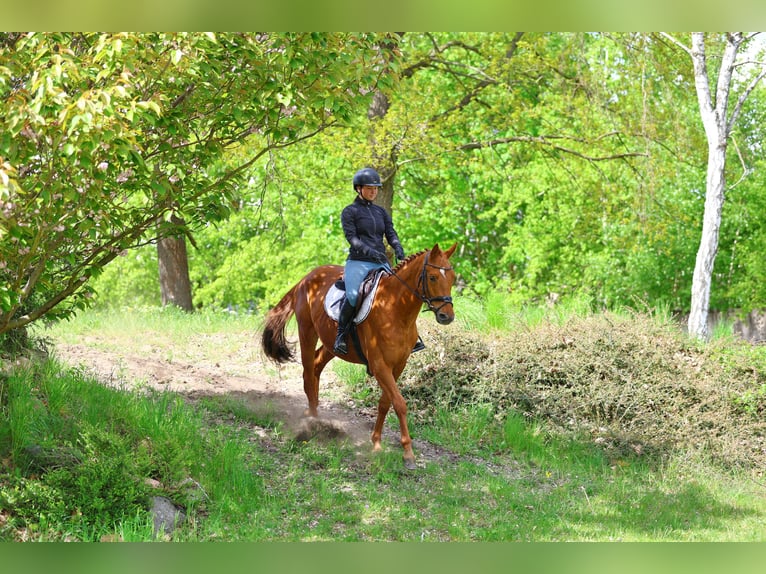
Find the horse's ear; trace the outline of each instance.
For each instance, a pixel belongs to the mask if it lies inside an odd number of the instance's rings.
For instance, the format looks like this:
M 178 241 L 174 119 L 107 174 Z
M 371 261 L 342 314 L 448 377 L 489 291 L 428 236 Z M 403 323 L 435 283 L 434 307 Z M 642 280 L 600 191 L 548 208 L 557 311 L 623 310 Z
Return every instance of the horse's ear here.
M 448 260 L 452 256 L 457 246 L 457 241 L 450 248 L 445 251 L 441 250 L 438 243 L 433 246 L 432 251 L 431 249 L 432 254 L 437 254 L 442 253 Z

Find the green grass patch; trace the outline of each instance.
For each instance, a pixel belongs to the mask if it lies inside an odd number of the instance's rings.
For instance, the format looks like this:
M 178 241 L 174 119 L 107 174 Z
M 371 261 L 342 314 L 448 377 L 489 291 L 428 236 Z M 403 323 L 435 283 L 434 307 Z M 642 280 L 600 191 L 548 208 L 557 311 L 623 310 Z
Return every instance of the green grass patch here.
M 197 503 L 185 487 L 190 481 L 204 490 L 222 482 L 236 484 L 243 496 L 256 494 L 251 477 L 241 443 L 229 439 L 234 430 L 217 428 L 210 429 L 200 413 L 186 405 L 179 396 L 168 393 L 144 393 L 120 391 L 106 387 L 77 371 L 65 370 L 52 360 L 14 371 L 2 380 L 1 458 L 5 461 L 0 486 L 0 508 L 7 516 L 5 527 L 15 531 L 34 532 L 34 539 L 65 537 L 95 541 L 116 528 L 145 520 L 150 496 L 160 492 L 187 508 Z
M 368 376 L 364 365 L 355 364 L 343 361 L 333 361 L 331 364 L 333 372 L 337 375 L 340 381 L 342 381 L 352 398 L 363 404 L 370 405 L 377 402 L 380 395 L 379 388 L 376 381 Z
M 263 318 L 247 313 L 235 313 L 217 309 L 207 309 L 192 313 L 188 313 L 174 306 L 164 307 L 125 307 L 118 309 L 92 309 L 79 314 L 74 318 L 51 325 L 45 330 L 36 329 L 38 336 L 49 336 L 60 342 L 77 343 L 89 334 L 97 333 L 115 347 L 122 345 L 131 345 L 137 339 L 165 341 L 170 337 L 177 345 L 193 339 L 204 340 L 204 336 L 213 334 L 220 336 L 229 333 L 253 332 L 259 328 Z

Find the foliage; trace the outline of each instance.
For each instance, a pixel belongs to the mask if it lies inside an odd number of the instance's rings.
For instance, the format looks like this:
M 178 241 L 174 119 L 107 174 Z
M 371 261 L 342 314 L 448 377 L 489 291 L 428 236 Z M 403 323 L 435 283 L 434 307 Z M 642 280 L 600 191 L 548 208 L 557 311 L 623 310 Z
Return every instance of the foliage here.
M 340 225 L 340 212 L 353 198 L 350 181 L 354 168 L 325 154 L 321 146 L 302 146 L 284 157 L 272 159 L 268 172 L 256 172 L 242 195 L 247 199 L 227 222 L 201 230 L 197 235 L 200 248 L 191 254 L 190 261 L 195 300 L 200 305 L 262 310 L 275 304 L 287 290 L 313 267 L 326 264 L 344 265 L 347 247 Z
M 733 142 L 744 163 L 732 159 L 731 163 L 736 164 L 729 170 L 737 179 L 727 191 L 721 223 L 721 246 L 717 257 L 711 306 L 720 309 L 731 307 L 745 310 L 766 308 L 766 268 L 762 254 L 766 244 L 766 223 L 761 215 L 766 212 L 765 198 L 762 189 L 763 171 L 766 166 L 763 160 L 761 127 L 766 120 L 766 99 L 751 96 L 742 113 L 742 120 Z
M 140 100 L 138 72 L 120 83 L 132 96 L 112 95 L 113 120 L 154 142 L 151 157 L 169 178 L 169 164 L 186 171 L 170 194 L 172 206 L 162 208 L 182 214 L 193 232 L 189 258 L 195 306 L 260 310 L 274 304 L 293 283 L 317 264 L 343 264 L 346 249 L 338 219 L 341 208 L 353 198 L 348 178 L 361 164 L 383 165 L 394 175 L 393 219 L 407 252 L 457 241 L 458 290 L 476 295 L 510 294 L 513 308 L 581 295 L 600 309 L 640 303 L 687 311 L 704 202 L 705 143 L 687 57 L 660 35 L 636 33 L 408 33 L 396 36 L 396 57 L 375 47 L 381 36 L 331 35 L 221 35 L 214 42 L 207 35 L 96 36 L 107 51 L 121 38 L 121 51 L 110 56 L 113 67 L 128 59 L 158 86 L 154 100 Z M 737 183 L 727 192 L 711 301 L 712 309 L 739 308 L 745 312 L 766 305 L 763 251 L 765 229 L 760 220 L 764 92 L 755 91 L 744 107 L 734 136 L 738 154 L 729 154 L 727 169 Z M 93 278 L 82 287 L 98 291 L 99 304 L 122 306 L 158 302 L 154 246 L 123 250 L 150 237 L 146 235 L 93 263 Z M 158 142 L 177 142 L 190 134 L 189 113 L 199 110 L 223 135 L 244 122 L 262 121 L 265 129 L 286 130 L 282 141 L 258 132 L 234 146 L 196 145 L 167 149 Z M 291 41 L 291 85 L 308 103 L 293 109 L 263 99 L 256 110 L 252 93 L 265 94 L 267 68 L 284 62 L 268 46 Z M 115 187 L 116 157 L 101 176 L 121 192 L 117 220 L 150 209 L 156 193 L 145 194 L 156 178 L 144 171 Z M 359 89 L 332 102 L 343 109 L 331 117 L 310 106 L 327 106 L 312 80 L 318 74 L 347 75 L 348 69 L 363 75 L 341 79 L 336 90 L 360 80 Z M 251 94 L 215 92 L 215 72 L 238 55 L 264 67 L 229 82 L 251 88 Z M 363 107 L 373 86 L 386 99 L 386 114 L 369 118 Z M 38 286 L 14 312 L 22 317 L 47 303 Z M 150 67 L 146 50 L 167 62 L 167 72 Z M 185 93 L 178 83 L 196 88 L 175 108 L 167 104 Z M 135 100 L 133 124 L 118 114 Z M 15 42 L 53 41 L 55 36 L 18 37 Z M 142 101 L 157 101 L 162 115 L 137 105 Z M 74 298 L 55 308 L 63 315 L 76 308 Z M 316 136 L 282 147 L 336 120 Z M 47 260 L 49 266 L 71 266 L 63 256 Z M 166 43 L 166 49 L 148 47 L 142 37 Z M 187 50 L 174 67 L 171 47 Z M 152 227 L 150 236 L 178 230 Z M 357 58 L 368 58 L 369 66 L 354 66 Z M 189 167 L 205 160 L 207 171 Z M 211 81 L 203 87 L 192 73 Z M 325 56 L 344 52 L 330 63 Z M 283 112 L 274 119 L 267 109 Z M 78 138 L 97 137 L 93 130 Z
M 287 287 L 316 264 L 341 263 L 345 256 L 337 216 L 345 201 L 349 174 L 365 160 L 365 134 L 373 128 L 378 145 L 395 141 L 399 163 L 393 209 L 395 223 L 406 248 L 412 251 L 458 240 L 457 266 L 463 287 L 482 296 L 499 289 L 511 290 L 519 303 L 584 292 L 605 306 L 629 302 L 638 297 L 682 309 L 689 283 L 679 262 L 691 259 L 694 225 L 685 213 L 696 208 L 695 197 L 659 173 L 687 151 L 687 143 L 671 155 L 653 142 L 669 137 L 661 123 L 633 126 L 634 114 L 626 108 L 642 104 L 621 79 L 634 77 L 628 60 L 614 56 L 615 78 L 600 97 L 575 90 L 572 96 L 553 96 L 572 92 L 571 84 L 597 81 L 577 75 L 591 68 L 584 55 L 601 60 L 612 46 L 607 39 L 596 38 L 570 45 L 566 36 L 523 37 L 510 60 L 500 48 L 514 42 L 512 35 L 446 35 L 405 36 L 402 61 L 405 67 L 386 116 L 369 125 L 359 120 L 351 130 L 331 130 L 295 148 L 272 155 L 268 168 L 254 172 L 238 212 L 228 222 L 199 231 L 197 245 L 205 246 L 191 254 L 197 304 L 248 307 L 273 304 Z M 602 124 L 611 121 L 638 135 L 639 152 L 622 144 L 608 145 L 613 125 L 600 125 L 592 119 L 602 112 L 603 100 L 617 97 L 623 107 L 612 106 Z M 670 95 L 660 92 L 664 85 L 658 78 L 655 115 L 665 111 L 660 103 L 683 92 L 689 85 L 673 86 Z M 638 197 L 631 190 L 639 166 L 652 165 L 651 178 L 644 177 Z M 530 140 L 529 129 L 539 136 L 543 125 L 549 132 L 540 140 Z M 460 80 L 460 69 L 471 71 L 471 82 Z M 615 161 L 593 161 L 596 152 Z M 503 116 L 504 133 L 497 132 L 499 114 Z M 572 125 L 572 114 L 576 112 L 583 126 Z M 588 142 L 579 134 L 584 131 L 595 135 Z M 567 74 L 551 72 L 568 65 Z
M 158 268 L 158 253 L 155 245 L 146 245 L 124 251 L 108 265 L 103 270 L 98 277 L 93 279 L 91 285 L 95 291 L 89 304 L 108 308 L 158 306 L 160 292 Z
M 0 280 L 0 334 L 43 317 L 64 317 L 84 306 L 92 291 L 87 281 L 124 250 L 154 238 L 180 233 L 170 223 L 170 215 L 177 214 L 192 228 L 227 217 L 247 169 L 270 150 L 287 146 L 340 121 L 347 121 L 355 108 L 379 82 L 383 86 L 391 60 L 381 44 L 383 35 L 304 33 L 264 34 L 29 34 L 3 34 L 0 38 L 0 216 Z M 246 142 L 250 145 L 235 165 L 223 162 L 223 153 Z

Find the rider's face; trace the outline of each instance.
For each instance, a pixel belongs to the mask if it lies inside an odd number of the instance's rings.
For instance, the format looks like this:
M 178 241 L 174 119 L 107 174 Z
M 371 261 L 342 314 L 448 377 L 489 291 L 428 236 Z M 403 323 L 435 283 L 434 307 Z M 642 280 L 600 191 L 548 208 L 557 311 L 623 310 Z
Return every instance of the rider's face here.
M 379 186 L 360 186 L 360 193 L 363 198 L 368 201 L 374 201 L 377 196 L 379 190 Z

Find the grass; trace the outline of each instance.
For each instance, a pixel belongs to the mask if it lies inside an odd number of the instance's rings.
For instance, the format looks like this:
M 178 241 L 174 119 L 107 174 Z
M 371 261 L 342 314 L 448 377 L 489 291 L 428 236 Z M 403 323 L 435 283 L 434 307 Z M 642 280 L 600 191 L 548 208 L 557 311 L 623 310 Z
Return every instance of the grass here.
M 116 311 L 105 309 L 92 310 L 80 314 L 77 318 L 55 325 L 39 333 L 42 338 L 53 332 L 58 342 L 71 344 L 85 341 L 105 350 L 136 347 L 137 341 L 142 341 L 144 349 L 160 348 L 165 350 L 168 361 L 182 358 L 174 353 L 174 348 L 194 343 L 200 354 L 215 360 L 224 359 L 233 352 L 242 351 L 226 344 L 228 338 L 234 339 L 244 331 L 254 333 L 259 329 L 262 319 L 248 313 L 240 314 L 223 311 L 207 311 L 190 314 L 171 306 L 159 308 L 127 308 Z M 93 333 L 98 335 L 94 341 L 89 341 Z
M 48 360 L 0 372 L 0 540 L 151 540 L 155 537 L 147 503 L 152 495 L 168 496 L 189 516 L 170 538 L 175 541 L 723 541 L 764 541 L 765 489 L 758 470 L 725 467 L 706 449 L 675 447 L 657 457 L 609 449 L 582 428 L 564 429 L 554 411 L 500 408 L 480 386 L 513 375 L 484 342 L 471 343 L 460 327 L 440 338 L 425 328 L 427 350 L 406 369 L 403 391 L 411 404 L 411 428 L 415 438 L 438 446 L 445 455 L 412 472 L 404 469 L 400 450 L 388 444 L 378 456 L 339 441 L 295 440 L 275 413 L 263 408 L 256 413 L 232 395 L 189 402 L 174 394 L 108 388 L 81 371 Z M 138 344 L 152 338 L 173 341 L 217 333 L 234 333 L 253 328 L 253 317 L 225 316 L 200 317 L 164 311 L 136 311 L 131 322 L 104 313 L 86 314 L 53 330 L 54 339 L 111 340 L 110 344 Z M 508 315 L 529 346 L 524 372 L 534 372 L 535 340 L 551 343 L 548 354 L 555 355 L 554 342 L 570 335 L 574 324 L 594 333 L 592 321 L 580 311 L 549 321 L 539 312 L 527 323 Z M 359 404 L 374 404 L 376 396 L 363 372 L 338 362 L 334 368 L 344 380 L 348 395 Z M 743 371 L 736 351 L 718 349 L 708 357 L 729 377 L 745 374 L 753 380 L 763 360 L 756 349 L 749 349 L 752 372 Z M 760 412 L 759 387 L 754 386 L 741 416 Z M 463 365 L 459 371 L 446 359 L 437 365 L 451 371 L 430 371 L 445 350 Z M 568 380 L 575 383 L 590 371 L 572 360 Z M 486 330 L 494 340 L 505 326 L 485 321 Z M 630 319 L 633 329 L 648 329 L 645 317 Z M 420 374 L 430 375 L 427 394 L 414 376 Z M 646 355 L 647 363 L 659 373 L 657 355 Z M 636 357 L 645 357 L 642 348 L 631 348 Z M 535 404 L 546 405 L 544 398 L 529 398 Z M 473 320 L 483 321 L 477 305 Z

